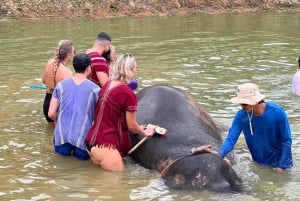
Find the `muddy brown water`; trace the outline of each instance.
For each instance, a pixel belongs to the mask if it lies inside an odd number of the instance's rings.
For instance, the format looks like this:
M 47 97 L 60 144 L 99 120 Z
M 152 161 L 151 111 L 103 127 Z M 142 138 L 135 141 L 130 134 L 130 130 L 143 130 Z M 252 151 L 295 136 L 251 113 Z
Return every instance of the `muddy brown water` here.
M 207 15 L 192 17 L 163 17 L 108 19 L 89 19 L 83 18 L 70 20 L 64 19 L 14 20 L 0 22 L 0 91 L 0 136 L 0 200 L 131 200 L 158 200 L 163 201 L 190 200 L 297 200 L 300 196 L 300 171 L 299 166 L 300 154 L 300 98 L 291 95 L 291 79 L 297 68 L 297 59 L 300 54 L 299 45 L 300 14 L 250 14 L 248 15 Z M 235 194 L 223 194 L 205 191 L 174 190 L 165 186 L 156 171 L 148 170 L 134 163 L 128 158 L 124 159 L 127 167 L 125 173 L 113 173 L 104 171 L 93 166 L 89 161 L 84 162 L 68 157 L 63 157 L 53 153 L 52 140 L 53 127 L 47 125 L 42 114 L 44 90 L 28 88 L 32 84 L 41 85 L 41 74 L 46 61 L 53 57 L 56 41 L 63 39 L 69 39 L 73 41 L 78 52 L 83 52 L 91 46 L 99 31 L 106 31 L 111 34 L 118 53 L 129 52 L 136 56 L 138 64 L 139 89 L 155 84 L 167 84 L 181 88 L 192 96 L 209 111 L 213 117 L 229 126 L 235 113 L 239 107 L 230 103 L 229 99 L 235 95 L 237 85 L 244 82 L 254 82 L 258 84 L 267 101 L 271 100 L 280 104 L 287 110 L 292 130 L 294 166 L 292 170 L 281 175 L 276 174 L 268 168 L 255 165 L 251 160 L 242 135 L 236 148 L 237 162 L 233 167 L 244 181 L 249 193 Z

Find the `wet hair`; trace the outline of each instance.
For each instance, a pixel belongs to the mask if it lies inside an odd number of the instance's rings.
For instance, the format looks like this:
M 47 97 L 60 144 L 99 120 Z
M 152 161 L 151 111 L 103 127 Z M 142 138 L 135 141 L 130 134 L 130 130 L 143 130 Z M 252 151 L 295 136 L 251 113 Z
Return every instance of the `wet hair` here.
M 112 39 L 110 35 L 104 32 L 102 32 L 98 34 L 96 39 L 99 41 L 107 41 L 111 42 Z
M 74 55 L 73 62 L 73 66 L 76 73 L 84 73 L 87 68 L 91 65 L 91 60 L 89 55 L 85 54 L 80 54 L 75 56 Z
M 54 62 L 53 63 L 54 67 L 54 71 L 53 73 L 55 74 L 58 67 L 60 63 L 62 63 L 68 55 L 68 53 L 72 53 L 74 45 L 73 44 L 70 40 L 62 40 L 58 42 L 58 45 L 55 52 Z
M 64 61 L 65 58 L 67 57 L 68 53 L 72 53 L 74 44 L 69 40 L 62 40 L 58 42 L 58 45 L 56 50 L 55 59 L 58 63 Z
M 127 53 L 123 53 L 117 57 L 116 61 L 110 70 L 110 75 L 112 80 L 116 80 L 126 82 L 124 83 L 129 83 L 132 78 L 132 71 L 131 71 L 136 65 L 136 61 L 134 57 L 131 54 Z

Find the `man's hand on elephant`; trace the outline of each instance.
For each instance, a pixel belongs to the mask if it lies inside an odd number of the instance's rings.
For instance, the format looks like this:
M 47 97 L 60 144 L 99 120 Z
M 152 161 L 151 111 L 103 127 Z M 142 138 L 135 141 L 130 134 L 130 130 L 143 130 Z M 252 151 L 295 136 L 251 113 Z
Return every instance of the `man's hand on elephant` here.
M 229 159 L 225 157 L 223 158 L 216 150 L 215 153 L 217 155 L 225 161 L 228 165 L 232 166 L 232 165 Z
M 199 152 L 204 151 L 212 153 L 218 155 L 217 151 L 213 150 L 212 149 L 212 145 L 203 145 L 196 148 L 192 148 L 191 150 L 191 154 L 192 152 L 193 154 Z M 229 159 L 225 158 L 222 159 L 231 166 L 231 163 Z
M 229 159 L 225 157 L 223 159 L 228 165 L 232 166 L 232 165 Z

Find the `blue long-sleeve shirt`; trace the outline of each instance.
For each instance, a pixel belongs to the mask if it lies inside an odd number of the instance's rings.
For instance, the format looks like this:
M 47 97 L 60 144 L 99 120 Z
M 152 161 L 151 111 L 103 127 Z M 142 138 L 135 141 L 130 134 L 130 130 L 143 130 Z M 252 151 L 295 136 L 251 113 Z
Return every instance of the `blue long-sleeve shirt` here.
M 291 134 L 290 128 L 287 116 L 285 112 L 280 106 L 276 104 L 271 102 L 267 102 L 264 113 L 262 115 L 258 116 L 253 115 L 251 120 L 252 124 L 253 134 L 252 136 L 250 129 L 249 118 L 246 111 L 242 110 L 238 111 L 234 118 L 232 125 L 229 131 L 228 135 L 223 144 L 218 152 L 220 156 L 224 157 L 231 151 L 232 151 L 238 139 L 241 132 L 243 132 L 245 137 L 246 142 L 253 159 L 255 162 L 273 167 L 278 167 L 283 169 L 290 168 L 293 166 L 291 147 L 292 143 Z

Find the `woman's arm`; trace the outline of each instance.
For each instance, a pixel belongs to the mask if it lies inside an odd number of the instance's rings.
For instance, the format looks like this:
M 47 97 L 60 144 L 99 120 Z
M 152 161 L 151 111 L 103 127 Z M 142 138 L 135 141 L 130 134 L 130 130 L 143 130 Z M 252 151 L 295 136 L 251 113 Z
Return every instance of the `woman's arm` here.
M 52 97 L 50 103 L 49 109 L 48 111 L 48 115 L 52 120 L 56 121 L 57 117 L 58 104 L 58 100 L 59 99 Z
M 149 126 L 145 128 L 144 127 L 143 125 L 139 125 L 136 120 L 136 112 L 132 112 L 126 111 L 126 117 L 127 125 L 129 129 L 132 133 L 139 134 L 145 136 L 151 136 L 153 135 L 155 131 L 154 130 L 155 127 L 153 126 Z

